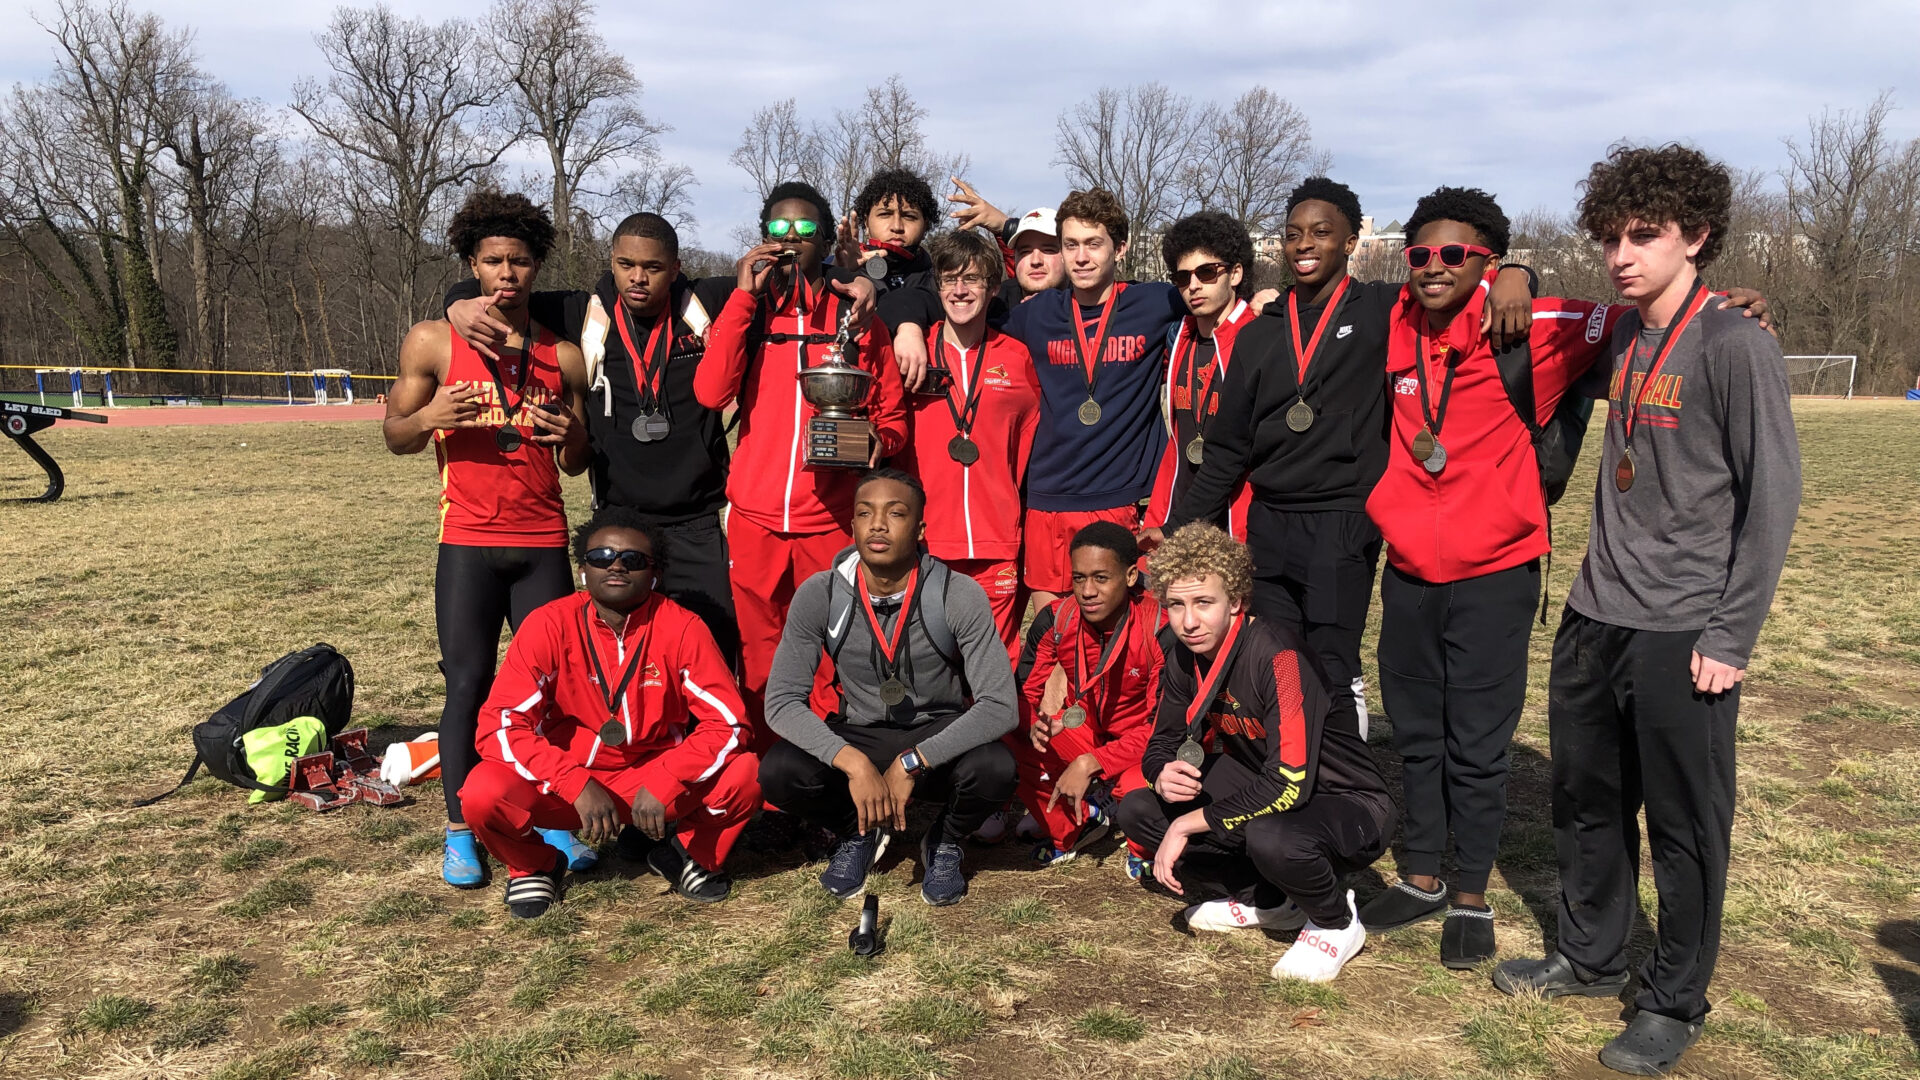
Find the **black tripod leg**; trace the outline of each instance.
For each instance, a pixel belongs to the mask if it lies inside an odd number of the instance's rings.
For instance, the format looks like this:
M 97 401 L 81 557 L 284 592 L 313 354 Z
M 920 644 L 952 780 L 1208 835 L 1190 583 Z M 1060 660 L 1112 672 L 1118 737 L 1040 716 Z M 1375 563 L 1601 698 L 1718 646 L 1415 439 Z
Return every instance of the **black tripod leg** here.
M 14 435 L 13 439 L 31 458 L 43 468 L 48 477 L 48 487 L 41 496 L 21 498 L 13 501 L 48 502 L 55 501 L 62 495 L 64 488 L 64 475 L 55 460 L 29 435 Z

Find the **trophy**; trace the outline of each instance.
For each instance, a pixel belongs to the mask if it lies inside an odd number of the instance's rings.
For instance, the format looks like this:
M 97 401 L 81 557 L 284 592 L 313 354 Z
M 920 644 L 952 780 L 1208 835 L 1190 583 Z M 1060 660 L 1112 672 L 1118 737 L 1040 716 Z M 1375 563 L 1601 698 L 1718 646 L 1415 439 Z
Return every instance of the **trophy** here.
M 848 361 L 848 354 L 855 349 L 850 311 L 843 310 L 837 335 L 827 349 L 824 362 L 798 372 L 803 396 L 818 412 L 807 420 L 805 459 L 809 466 L 866 469 L 875 437 L 873 423 L 867 419 L 865 405 L 874 375 Z

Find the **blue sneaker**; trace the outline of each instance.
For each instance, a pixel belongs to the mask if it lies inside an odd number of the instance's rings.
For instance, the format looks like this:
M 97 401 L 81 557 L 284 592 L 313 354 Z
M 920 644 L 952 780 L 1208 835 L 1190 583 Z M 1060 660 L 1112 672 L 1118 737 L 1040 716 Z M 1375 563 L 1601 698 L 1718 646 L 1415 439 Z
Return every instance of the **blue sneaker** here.
M 598 855 L 596 850 L 580 841 L 567 830 L 555 829 L 535 829 L 547 844 L 568 857 L 567 868 L 576 872 L 593 868 L 597 865 Z
M 1036 861 L 1049 866 L 1071 861 L 1088 846 L 1106 835 L 1112 829 L 1112 822 L 1102 803 L 1090 792 L 1083 802 L 1087 816 L 1069 846 L 1064 849 L 1055 848 L 1049 843 L 1043 843 L 1036 848 L 1034 853 Z
M 1137 882 L 1152 874 L 1152 865 L 1150 861 L 1130 853 L 1125 856 L 1124 871 L 1129 880 Z
M 883 854 L 888 842 L 888 832 L 875 827 L 862 835 L 857 835 L 840 841 L 832 854 L 828 867 L 819 877 L 820 884 L 831 894 L 840 899 L 847 899 L 861 892 L 869 872 Z
M 924 873 L 922 899 L 931 906 L 947 906 L 958 902 L 966 896 L 968 887 L 962 868 L 963 850 L 958 841 L 945 838 L 940 822 L 936 822 L 929 830 L 921 845 Z
M 458 889 L 473 889 L 483 887 L 486 882 L 486 863 L 476 838 L 470 830 L 450 829 L 446 830 L 442 874 L 446 883 Z

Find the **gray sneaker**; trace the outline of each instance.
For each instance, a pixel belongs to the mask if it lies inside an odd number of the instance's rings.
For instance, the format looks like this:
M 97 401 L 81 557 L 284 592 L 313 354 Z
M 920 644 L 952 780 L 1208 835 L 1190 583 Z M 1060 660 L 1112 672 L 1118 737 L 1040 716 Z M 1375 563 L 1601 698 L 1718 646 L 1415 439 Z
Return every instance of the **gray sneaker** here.
M 922 856 L 924 871 L 922 899 L 931 906 L 947 906 L 958 902 L 966 896 L 968 887 L 962 868 L 963 849 L 957 841 L 946 838 L 940 824 L 930 827 L 922 845 Z
M 839 899 L 847 899 L 860 893 L 864 887 L 868 873 L 886 850 L 888 833 L 875 827 L 866 833 L 841 840 L 832 855 L 828 867 L 818 878 L 822 887 Z

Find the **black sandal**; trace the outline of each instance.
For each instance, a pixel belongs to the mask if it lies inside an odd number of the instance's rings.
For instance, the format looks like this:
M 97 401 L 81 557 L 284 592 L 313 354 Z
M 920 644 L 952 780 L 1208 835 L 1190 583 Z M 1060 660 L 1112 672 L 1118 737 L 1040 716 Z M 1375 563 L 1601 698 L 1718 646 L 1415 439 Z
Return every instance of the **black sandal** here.
M 1700 1038 L 1702 1023 L 1689 1023 L 1643 1010 L 1637 1013 L 1625 1029 L 1600 1051 L 1599 1058 L 1602 1064 L 1617 1072 L 1642 1076 L 1663 1076 L 1675 1068 L 1684 1054 Z
M 509 879 L 505 893 L 505 902 L 511 917 L 518 919 L 534 919 L 544 914 L 561 897 L 561 882 L 566 863 L 566 856 L 562 854 L 557 858 L 555 869 Z

